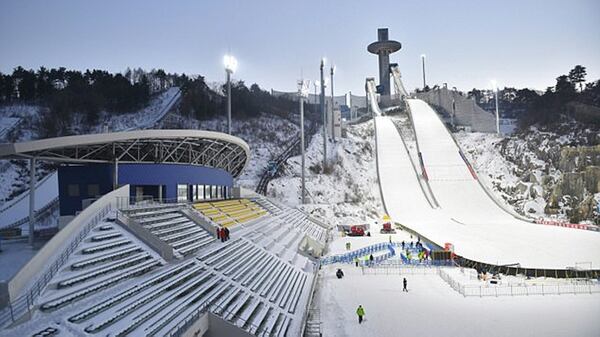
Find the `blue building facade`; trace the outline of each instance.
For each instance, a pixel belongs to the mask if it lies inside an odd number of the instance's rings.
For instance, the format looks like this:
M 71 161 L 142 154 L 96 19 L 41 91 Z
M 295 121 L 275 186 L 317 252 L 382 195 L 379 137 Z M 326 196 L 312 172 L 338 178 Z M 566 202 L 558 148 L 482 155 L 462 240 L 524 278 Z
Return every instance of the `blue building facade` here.
M 233 184 L 233 176 L 225 170 L 201 166 L 182 164 L 159 164 L 142 163 L 138 164 L 118 164 L 118 185 L 130 184 L 131 198 L 146 198 L 151 197 L 156 199 L 186 201 L 230 198 Z M 113 188 L 115 169 L 113 164 L 87 164 L 85 165 L 75 165 L 61 166 L 58 171 L 60 210 L 60 215 L 73 215 L 82 209 L 82 202 L 86 199 L 93 199 L 110 192 Z

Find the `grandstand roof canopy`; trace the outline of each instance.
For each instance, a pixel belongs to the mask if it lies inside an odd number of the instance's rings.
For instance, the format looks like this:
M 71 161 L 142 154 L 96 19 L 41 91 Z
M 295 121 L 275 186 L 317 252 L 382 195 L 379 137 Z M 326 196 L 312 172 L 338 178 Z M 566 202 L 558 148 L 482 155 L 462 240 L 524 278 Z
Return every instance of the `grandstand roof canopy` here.
M 0 144 L 0 159 L 23 159 L 32 158 L 69 163 L 153 163 L 186 164 L 218 168 L 228 171 L 235 177 L 239 176 L 249 161 L 250 153 L 248 144 L 241 139 L 224 133 L 196 130 L 139 130 L 122 132 L 71 136 L 52 138 L 19 143 Z

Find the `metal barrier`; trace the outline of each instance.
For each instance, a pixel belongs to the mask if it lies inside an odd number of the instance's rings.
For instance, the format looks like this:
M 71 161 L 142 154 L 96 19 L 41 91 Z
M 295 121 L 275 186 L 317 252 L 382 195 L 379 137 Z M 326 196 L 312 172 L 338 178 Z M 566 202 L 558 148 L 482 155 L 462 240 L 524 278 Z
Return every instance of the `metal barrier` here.
M 465 297 L 469 296 L 484 297 L 513 296 L 546 295 L 577 294 L 589 294 L 600 293 L 600 284 L 586 280 L 580 281 L 575 280 L 571 283 L 561 284 L 534 284 L 530 285 L 526 284 L 472 285 L 464 285 L 454 279 L 444 270 L 438 268 L 438 275 L 456 291 Z
M 79 234 L 74 237 L 64 250 L 54 261 L 43 274 L 30 288 L 28 292 L 9 303 L 7 307 L 0 311 L 0 327 L 3 327 L 9 323 L 19 320 L 23 315 L 27 314 L 31 315 L 31 311 L 34 305 L 34 302 L 57 272 L 64 264 L 67 260 L 72 252 L 76 249 L 79 243 L 86 237 L 90 230 L 105 218 L 107 214 L 112 208 L 110 204 L 103 208 L 80 230 Z

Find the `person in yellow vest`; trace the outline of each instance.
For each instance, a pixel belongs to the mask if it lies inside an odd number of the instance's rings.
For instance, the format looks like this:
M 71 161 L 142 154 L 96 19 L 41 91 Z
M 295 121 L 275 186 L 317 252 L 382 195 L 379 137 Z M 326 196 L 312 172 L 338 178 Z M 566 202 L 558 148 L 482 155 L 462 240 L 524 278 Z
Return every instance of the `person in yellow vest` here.
M 358 316 L 358 320 L 359 324 L 361 324 L 363 320 L 364 314 L 365 316 L 364 307 L 363 309 L 362 305 L 359 305 L 356 311 L 356 313 Z

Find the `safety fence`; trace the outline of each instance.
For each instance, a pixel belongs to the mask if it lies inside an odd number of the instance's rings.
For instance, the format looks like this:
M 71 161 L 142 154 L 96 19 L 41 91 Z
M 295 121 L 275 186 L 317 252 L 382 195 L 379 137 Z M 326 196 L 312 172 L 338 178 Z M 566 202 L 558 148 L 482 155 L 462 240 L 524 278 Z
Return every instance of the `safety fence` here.
M 326 265 L 336 263 L 353 263 L 355 259 L 359 259 L 364 256 L 379 252 L 384 250 L 388 250 L 388 253 L 374 257 L 373 263 L 378 263 L 383 261 L 396 254 L 393 248 L 394 244 L 385 242 L 368 246 L 348 253 L 335 255 L 323 258 L 321 261 L 321 265 Z M 364 264 L 364 261 L 359 261 L 363 264 Z
M 487 283 L 480 285 L 469 285 L 463 284 L 456 280 L 442 268 L 436 270 L 438 275 L 456 291 L 465 297 L 488 297 L 511 296 L 548 295 L 575 294 L 589 294 L 600 293 L 600 283 L 588 280 L 574 280 L 569 283 L 511 284 L 491 284 Z
M 382 263 L 386 261 L 385 263 L 394 263 L 386 260 L 399 254 L 401 260 L 394 261 L 399 264 L 431 264 L 432 261 L 425 259 L 421 261 L 407 258 L 402 252 L 408 252 L 414 256 L 418 256 L 419 249 L 414 245 L 398 242 L 382 242 L 346 253 L 326 257 L 321 260 L 321 265 L 326 265 L 336 263 L 354 263 L 357 258 L 361 265 L 373 265 Z M 374 261 L 360 260 L 360 258 L 379 252 L 387 250 L 389 252 L 372 257 Z
M 379 264 L 381 265 L 369 266 L 365 266 L 361 268 L 363 275 L 416 275 L 437 274 L 437 268 L 431 265 L 413 266 L 390 264 Z

